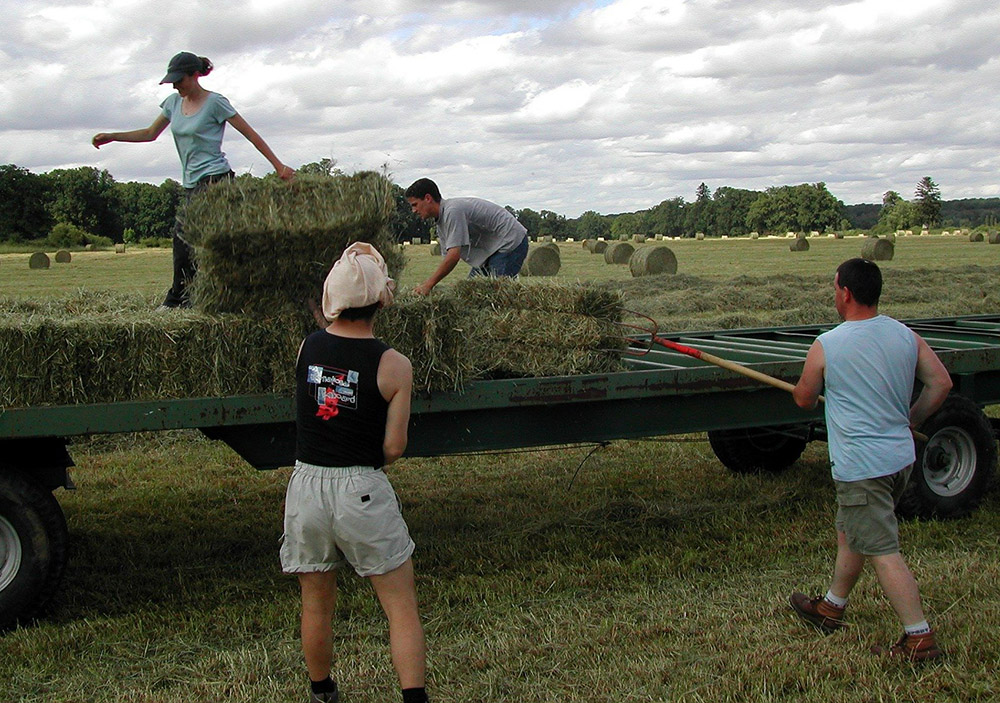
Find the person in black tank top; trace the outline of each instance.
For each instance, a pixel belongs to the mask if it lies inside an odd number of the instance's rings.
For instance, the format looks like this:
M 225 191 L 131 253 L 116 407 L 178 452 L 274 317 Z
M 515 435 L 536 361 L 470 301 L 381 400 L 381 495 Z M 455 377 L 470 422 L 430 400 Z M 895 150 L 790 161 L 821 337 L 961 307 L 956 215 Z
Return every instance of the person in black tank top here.
M 303 340 L 296 366 L 297 463 L 287 489 L 281 555 L 283 572 L 298 574 L 302 595 L 301 644 L 311 682 L 311 702 L 337 703 L 340 691 L 332 677 L 332 619 L 336 597 L 336 569 L 347 562 L 370 581 L 389 620 L 390 638 L 400 645 L 392 661 L 399 679 L 404 703 L 422 703 L 428 700 L 425 690 L 425 641 L 418 611 L 411 554 L 414 549 L 395 494 L 382 469 L 396 461 L 406 448 L 413 372 L 408 358 L 373 337 L 373 318 L 379 308 L 392 302 L 392 285 L 381 256 L 369 243 L 352 244 L 332 269 L 324 284 L 323 315 L 332 323 Z

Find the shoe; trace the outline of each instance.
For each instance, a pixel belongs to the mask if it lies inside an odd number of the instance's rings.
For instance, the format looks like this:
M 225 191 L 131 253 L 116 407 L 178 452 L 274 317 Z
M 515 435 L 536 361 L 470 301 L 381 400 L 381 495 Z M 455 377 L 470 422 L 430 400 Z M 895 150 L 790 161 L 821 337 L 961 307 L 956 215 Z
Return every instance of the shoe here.
M 336 682 L 334 682 L 334 689 L 328 692 L 318 693 L 310 691 L 310 703 L 338 703 L 339 699 L 339 691 Z
M 939 658 L 944 656 L 944 652 L 937 646 L 933 630 L 927 633 L 916 635 L 904 634 L 897 643 L 888 648 L 882 647 L 872 647 L 872 653 L 902 659 L 914 662 L 925 661 Z
M 845 626 L 843 619 L 845 611 L 845 607 L 838 607 L 829 602 L 822 596 L 811 598 L 799 592 L 795 592 L 790 595 L 789 604 L 803 620 L 813 625 L 825 633 L 829 634 Z

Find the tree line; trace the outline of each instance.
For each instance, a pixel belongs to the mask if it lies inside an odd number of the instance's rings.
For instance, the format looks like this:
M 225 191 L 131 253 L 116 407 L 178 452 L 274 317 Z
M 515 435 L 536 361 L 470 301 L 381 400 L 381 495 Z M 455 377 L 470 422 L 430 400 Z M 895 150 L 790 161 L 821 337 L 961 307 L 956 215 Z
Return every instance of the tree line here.
M 646 210 L 605 215 L 591 210 L 573 219 L 549 210 L 506 207 L 534 236 L 551 236 L 556 239 L 625 238 L 635 234 L 692 237 L 699 233 L 712 236 L 857 229 L 887 232 L 931 226 L 970 227 L 995 225 L 1000 217 L 1000 198 L 972 199 L 942 202 L 938 185 L 926 176 L 917 185 L 911 200 L 892 190 L 884 194 L 882 204 L 846 206 L 831 194 L 824 183 L 771 187 L 762 192 L 721 186 L 712 192 L 704 182 L 699 185 L 691 202 L 676 196 Z M 158 185 L 136 182 L 117 182 L 108 171 L 89 167 L 59 169 L 38 175 L 14 164 L 0 165 L 0 242 L 27 243 L 43 241 L 59 246 L 169 238 L 184 189 L 171 178 Z M 430 239 L 431 226 L 411 213 L 400 185 L 392 185 L 396 209 L 390 225 L 399 240 Z M 336 175 L 340 173 L 332 159 L 324 159 L 300 167 L 299 173 Z

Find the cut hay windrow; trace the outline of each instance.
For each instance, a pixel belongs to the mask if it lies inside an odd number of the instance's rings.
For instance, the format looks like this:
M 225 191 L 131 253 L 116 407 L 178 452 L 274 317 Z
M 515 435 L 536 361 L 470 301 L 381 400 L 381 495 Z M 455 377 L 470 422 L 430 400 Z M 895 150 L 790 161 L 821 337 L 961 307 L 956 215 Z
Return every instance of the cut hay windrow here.
M 403 254 L 386 225 L 393 208 L 390 180 L 375 172 L 363 172 L 350 176 L 299 176 L 289 184 L 276 179 L 239 179 L 213 184 L 189 203 L 183 215 L 185 238 L 195 249 L 198 271 L 189 289 L 194 307 L 207 313 L 230 313 L 249 312 L 270 315 L 303 309 L 306 298 L 317 299 L 323 280 L 333 263 L 348 245 L 356 241 L 371 242 L 382 253 L 392 276 L 397 278 L 404 265 Z
M 152 311 L 154 301 L 141 297 L 82 292 L 42 304 L 0 298 L 0 353 L 6 362 L 0 366 L 0 407 L 263 394 L 290 394 L 294 388 L 294 358 L 303 336 L 317 327 L 298 314 L 268 317 L 237 314 L 210 314 L 193 310 Z M 414 391 L 460 390 L 467 382 L 477 379 L 604 372 L 620 368 L 624 337 L 617 323 L 623 314 L 620 293 L 585 287 L 529 285 L 507 280 L 482 279 L 465 281 L 428 297 L 404 296 L 376 316 L 376 334 L 410 358 L 414 368 Z

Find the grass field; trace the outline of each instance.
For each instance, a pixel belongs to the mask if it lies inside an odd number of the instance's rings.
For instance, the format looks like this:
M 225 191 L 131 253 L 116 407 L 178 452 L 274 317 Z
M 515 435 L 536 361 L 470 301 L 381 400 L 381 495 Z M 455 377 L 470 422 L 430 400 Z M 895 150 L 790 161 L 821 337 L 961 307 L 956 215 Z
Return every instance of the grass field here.
M 415 541 L 418 587 L 429 646 L 429 689 L 435 701 L 989 701 L 998 695 L 1000 559 L 997 554 L 1000 497 L 994 489 L 975 515 L 952 522 L 907 522 L 902 529 L 903 546 L 949 658 L 925 667 L 884 662 L 867 651 L 897 638 L 897 623 L 869 571 L 852 598 L 849 629 L 825 638 L 800 624 L 785 603 L 790 590 L 818 591 L 827 585 L 834 550 L 832 490 L 824 444 L 812 444 L 793 469 L 777 476 L 735 476 L 718 464 L 702 434 L 649 441 L 586 447 L 481 456 L 402 460 L 390 470 Z M 143 702 L 304 701 L 306 686 L 297 635 L 297 590 L 294 580 L 280 575 L 277 553 L 286 470 L 256 473 L 224 446 L 190 432 L 83 439 L 72 445 L 78 491 L 57 493 L 70 525 L 72 554 L 65 585 L 46 620 L 0 636 L 0 701 Z M 860 239 L 815 239 L 809 252 L 791 254 L 786 240 L 672 242 L 682 275 L 633 282 L 626 267 L 611 267 L 576 244 L 563 244 L 559 281 L 596 280 L 623 287 L 630 305 L 666 317 L 690 299 L 699 304 L 682 312 L 691 320 L 782 319 L 790 307 L 800 315 L 830 314 L 834 265 L 860 251 Z M 912 316 L 1000 310 L 994 291 L 1000 249 L 939 236 L 900 240 L 894 261 L 886 263 L 888 304 Z M 169 252 L 152 250 L 125 254 L 83 253 L 47 271 L 28 271 L 26 255 L 0 254 L 0 295 L 49 296 L 80 287 L 137 291 L 156 299 L 169 280 Z M 367 583 L 345 574 L 335 629 L 336 670 L 346 703 L 398 700 L 381 615 Z M 420 282 L 436 261 L 425 246 L 412 248 L 403 287 Z

